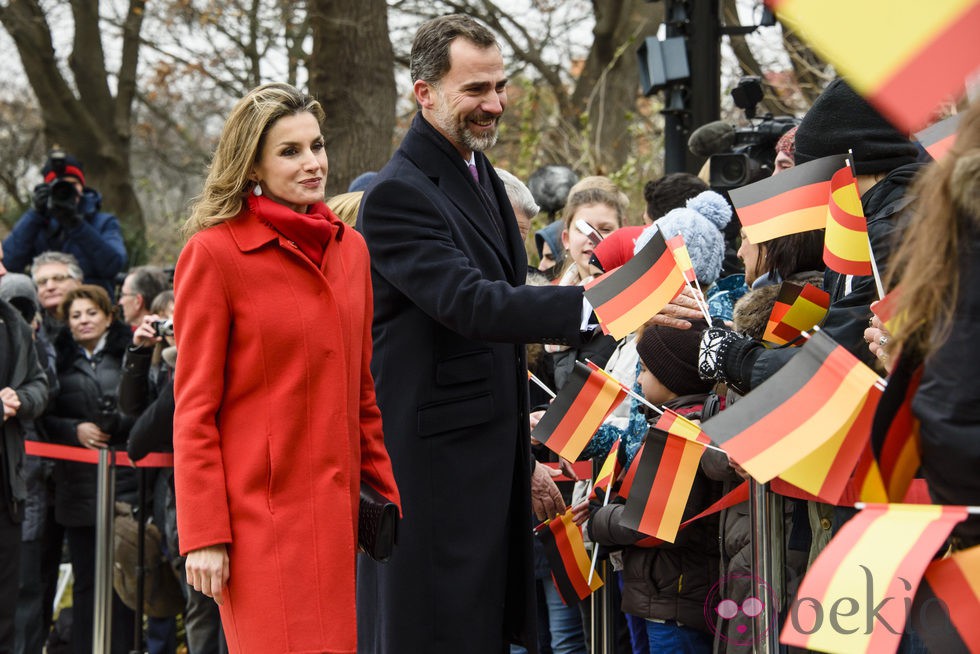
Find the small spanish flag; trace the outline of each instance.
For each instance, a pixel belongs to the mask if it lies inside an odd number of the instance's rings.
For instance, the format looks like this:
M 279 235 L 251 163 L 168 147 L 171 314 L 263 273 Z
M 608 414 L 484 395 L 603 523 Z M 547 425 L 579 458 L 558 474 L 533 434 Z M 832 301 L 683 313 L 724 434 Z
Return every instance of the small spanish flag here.
M 901 357 L 891 375 L 875 415 L 872 428 L 871 443 L 889 501 L 902 502 L 920 466 L 919 422 L 912 412 L 911 403 L 918 388 L 923 370 L 922 365 L 916 367 Z
M 901 294 L 901 286 L 891 289 L 883 298 L 872 304 L 871 309 L 875 316 L 877 316 L 887 331 L 894 333 L 896 326 L 895 320 L 897 307 Z
M 674 542 L 681 523 L 704 449 L 704 445 L 682 437 L 672 435 L 652 427 L 648 432 L 641 457 L 634 461 L 635 475 L 622 517 L 624 526 L 668 542 Z
M 617 439 L 612 445 L 602 465 L 593 485 L 589 498 L 591 500 L 595 500 L 599 498 L 597 491 L 601 490 L 604 494 L 609 492 L 609 488 L 612 483 L 617 477 L 621 471 L 619 450 L 620 448 L 621 439 Z
M 897 504 L 878 505 L 870 504 L 844 525 L 810 567 L 788 612 L 788 616 L 780 637 L 780 643 L 817 651 L 846 654 L 865 652 L 895 652 L 906 624 L 907 610 L 923 572 L 954 526 L 968 515 L 965 507 Z
M 848 165 L 837 171 L 831 181 L 831 194 L 826 216 L 827 220 L 825 236 L 824 261 L 827 267 L 841 274 L 863 276 L 872 274 L 871 253 L 866 221 L 852 168 Z
M 604 333 L 612 335 L 619 340 L 637 329 L 656 314 L 681 293 L 685 285 L 684 276 L 662 234 L 657 230 L 651 239 L 635 256 L 622 266 L 601 276 L 585 286 L 585 296 L 594 309 Z
M 700 426 L 683 416 L 668 408 L 664 408 L 663 413 L 658 420 L 655 427 L 673 435 L 681 437 L 704 444 L 710 444 L 710 438 L 701 430 Z
M 864 401 L 854 411 L 850 417 L 832 437 L 803 459 L 780 474 L 779 478 L 811 494 L 823 502 L 837 504 L 849 482 L 862 454 L 868 447 L 873 417 L 882 393 L 877 387 L 871 387 Z
M 766 0 L 782 22 L 798 33 L 860 93 L 897 127 L 904 132 L 914 132 L 927 124 L 940 104 L 962 94 L 965 80 L 980 67 L 980 48 L 977 44 L 977 36 L 980 32 L 980 3 L 975 0 L 931 0 L 928 4 L 896 3 L 891 0 L 820 0 Z
M 946 558 L 935 561 L 928 566 L 923 577 L 911 609 L 913 627 L 930 652 L 980 652 L 980 568 L 980 545 L 957 552 Z
M 781 286 L 774 304 L 762 340 L 779 345 L 789 343 L 801 337 L 801 332 L 809 331 L 823 320 L 830 306 L 830 297 L 828 293 L 808 283 L 803 286 L 789 282 L 783 282 Z
M 955 143 L 957 131 L 962 114 L 955 114 L 930 126 L 914 135 L 916 139 L 926 150 L 933 159 L 937 161 L 941 159 Z
M 665 241 L 673 253 L 676 262 L 686 281 L 693 283 L 696 281 L 696 273 L 682 234 L 679 233 L 672 238 Z
M 840 431 L 863 402 L 878 379 L 878 375 L 823 332 L 818 330 L 791 360 L 767 380 L 738 402 L 702 424 L 702 429 L 755 479 L 762 483 L 769 481 L 809 455 Z
M 830 182 L 835 172 L 845 165 L 846 155 L 842 154 L 822 158 L 796 166 L 779 174 L 731 191 L 729 195 L 749 243 L 756 244 L 791 234 L 826 228 L 827 207 L 831 189 Z
M 611 377 L 592 370 L 586 365 L 576 361 L 573 371 L 530 435 L 570 462 L 576 460 L 591 438 L 605 419 L 626 396 L 625 388 Z
M 585 547 L 580 527 L 573 522 L 571 508 L 564 513 L 537 527 L 534 532 L 543 545 L 555 585 L 566 605 L 573 605 L 586 598 L 603 585 L 603 580 L 595 573 L 589 583 L 590 559 Z

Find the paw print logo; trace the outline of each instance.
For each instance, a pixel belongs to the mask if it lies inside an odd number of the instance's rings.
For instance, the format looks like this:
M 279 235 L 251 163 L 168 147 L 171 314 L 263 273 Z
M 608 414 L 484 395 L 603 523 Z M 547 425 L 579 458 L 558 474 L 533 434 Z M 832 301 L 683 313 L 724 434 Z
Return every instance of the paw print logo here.
M 704 610 L 705 619 L 709 627 L 722 641 L 737 645 L 751 646 L 761 641 L 770 627 L 766 622 L 766 605 L 775 606 L 775 597 L 769 585 L 751 575 L 743 574 L 725 576 L 710 589 L 706 600 Z

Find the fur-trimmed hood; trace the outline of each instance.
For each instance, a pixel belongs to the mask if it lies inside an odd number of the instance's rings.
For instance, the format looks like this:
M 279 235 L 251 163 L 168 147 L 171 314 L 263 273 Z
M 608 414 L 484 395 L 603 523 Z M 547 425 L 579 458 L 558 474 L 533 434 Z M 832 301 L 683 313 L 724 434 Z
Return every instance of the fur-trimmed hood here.
M 72 366 L 77 358 L 82 356 L 81 350 L 73 338 L 66 324 L 56 337 L 55 344 L 58 371 L 63 372 Z M 126 350 L 132 339 L 132 331 L 128 326 L 118 321 L 113 321 L 108 328 L 105 346 L 103 351 L 107 354 L 113 355 L 122 361 Z

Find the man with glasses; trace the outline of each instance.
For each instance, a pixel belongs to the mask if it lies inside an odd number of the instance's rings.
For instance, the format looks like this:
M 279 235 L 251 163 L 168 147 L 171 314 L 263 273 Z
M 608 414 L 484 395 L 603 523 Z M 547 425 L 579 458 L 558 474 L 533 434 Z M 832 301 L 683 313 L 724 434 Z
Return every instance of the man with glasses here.
M 81 285 L 84 276 L 82 270 L 74 256 L 61 252 L 49 251 L 36 256 L 33 260 L 31 266 L 32 277 L 38 289 L 38 298 L 43 310 L 42 331 L 49 342 L 53 342 L 64 323 L 58 313 L 60 304 L 69 291 Z
M 155 266 L 139 266 L 131 270 L 124 279 L 118 299 L 118 303 L 122 310 L 122 318 L 134 331 L 142 322 L 144 317 L 150 314 L 150 307 L 154 299 L 169 286 L 167 278 L 163 270 Z

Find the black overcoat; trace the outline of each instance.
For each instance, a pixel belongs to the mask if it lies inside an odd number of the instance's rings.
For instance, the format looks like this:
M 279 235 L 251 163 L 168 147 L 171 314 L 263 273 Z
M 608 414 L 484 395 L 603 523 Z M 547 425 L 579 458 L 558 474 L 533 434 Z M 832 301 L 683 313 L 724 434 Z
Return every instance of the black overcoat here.
M 482 184 L 474 182 L 461 155 L 418 114 L 402 144 L 365 195 L 358 222 L 371 254 L 375 302 L 373 371 L 388 447 L 402 498 L 403 514 L 396 551 L 389 563 L 377 564 L 361 555 L 358 573 L 358 635 L 360 652 L 417 654 L 502 653 L 505 640 L 520 640 L 535 652 L 529 489 L 530 458 L 525 343 L 550 341 L 578 344 L 583 292 L 579 287 L 525 287 L 526 255 L 514 216 L 501 182 L 482 153 L 475 153 Z

